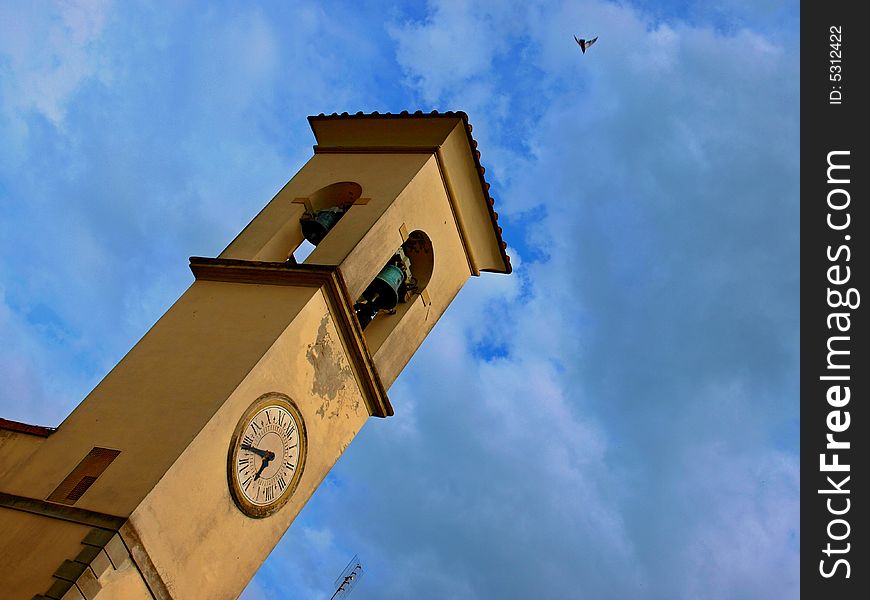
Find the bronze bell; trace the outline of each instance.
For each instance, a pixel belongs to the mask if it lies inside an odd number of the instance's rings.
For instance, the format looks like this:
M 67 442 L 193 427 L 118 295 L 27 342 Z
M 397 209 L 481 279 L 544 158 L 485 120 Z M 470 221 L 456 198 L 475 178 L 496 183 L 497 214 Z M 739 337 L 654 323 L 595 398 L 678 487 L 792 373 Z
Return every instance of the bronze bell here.
M 399 300 L 399 289 L 405 279 L 403 271 L 398 267 L 392 264 L 388 264 L 381 271 L 364 292 L 363 296 L 368 302 L 377 306 L 379 310 L 389 310 L 395 308 Z
M 305 239 L 315 246 L 319 244 L 327 234 L 344 214 L 347 209 L 340 207 L 332 207 L 327 209 L 316 211 L 312 213 L 306 212 L 300 220 L 303 235 Z
M 407 267 L 402 259 L 397 256 L 386 265 L 369 285 L 363 294 L 361 299 L 354 306 L 357 317 L 364 330 L 381 310 L 390 310 L 396 307 L 400 299 L 400 291 L 406 280 L 406 271 L 393 263 L 398 262 Z
M 377 307 L 370 303 L 364 302 L 359 302 L 354 305 L 354 309 L 358 320 L 363 330 L 371 323 L 379 311 Z

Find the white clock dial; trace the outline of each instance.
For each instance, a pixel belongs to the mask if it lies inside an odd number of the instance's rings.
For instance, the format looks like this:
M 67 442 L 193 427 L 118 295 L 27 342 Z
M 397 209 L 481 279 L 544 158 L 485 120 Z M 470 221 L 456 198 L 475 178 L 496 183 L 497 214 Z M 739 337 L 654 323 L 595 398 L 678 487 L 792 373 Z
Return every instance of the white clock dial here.
M 245 414 L 237 427 L 230 453 L 230 483 L 234 498 L 242 510 L 251 516 L 259 517 L 266 516 L 279 508 L 291 495 L 300 477 L 305 457 L 305 434 L 300 413 L 285 395 L 269 394 L 257 400 Z

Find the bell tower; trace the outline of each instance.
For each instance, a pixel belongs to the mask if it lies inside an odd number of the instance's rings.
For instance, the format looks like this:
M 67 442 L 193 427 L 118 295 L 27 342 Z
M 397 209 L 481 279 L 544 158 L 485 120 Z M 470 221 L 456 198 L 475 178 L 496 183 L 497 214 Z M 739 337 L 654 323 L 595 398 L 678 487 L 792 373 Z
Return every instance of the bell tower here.
M 0 419 L 0 592 L 3 598 L 153 598 L 168 599 L 229 598 L 239 594 L 367 419 L 394 414 L 386 392 L 468 278 L 483 271 L 509 273 L 511 269 L 466 114 L 462 112 L 309 116 L 316 141 L 313 156 L 217 258 L 190 258 L 194 283 L 56 430 Z M 293 255 L 306 238 L 315 248 L 300 264 Z

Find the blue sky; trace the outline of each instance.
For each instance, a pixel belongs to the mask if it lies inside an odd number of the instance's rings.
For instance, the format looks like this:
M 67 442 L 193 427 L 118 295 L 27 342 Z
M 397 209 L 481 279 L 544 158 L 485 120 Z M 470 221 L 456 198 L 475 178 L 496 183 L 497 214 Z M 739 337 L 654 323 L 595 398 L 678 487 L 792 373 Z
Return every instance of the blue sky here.
M 799 580 L 799 355 L 799 44 L 798 2 L 557 2 L 502 0 L 483 3 L 298 2 L 202 3 L 78 2 L 0 3 L 0 416 L 51 426 L 58 424 L 190 284 L 187 256 L 215 256 L 312 154 L 306 115 L 338 111 L 465 110 L 473 126 L 516 271 L 511 277 L 488 275 L 470 281 L 390 391 L 396 417 L 369 421 L 249 586 L 244 598 L 324 598 L 347 561 L 358 553 L 366 570 L 353 598 L 797 598 Z M 583 56 L 572 35 L 601 37 Z

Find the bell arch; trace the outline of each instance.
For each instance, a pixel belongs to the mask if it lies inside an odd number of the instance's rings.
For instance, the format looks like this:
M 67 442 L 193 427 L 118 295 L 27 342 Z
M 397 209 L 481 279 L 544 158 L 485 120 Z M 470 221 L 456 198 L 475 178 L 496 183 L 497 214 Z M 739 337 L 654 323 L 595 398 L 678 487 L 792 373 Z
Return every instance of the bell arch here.
M 362 196 L 362 187 L 359 183 L 351 181 L 343 181 L 330 184 L 319 189 L 309 196 L 310 210 L 321 210 L 334 207 L 348 206 L 353 204 Z
M 305 203 L 306 209 L 299 221 L 304 240 L 316 247 L 362 195 L 362 188 L 360 184 L 351 181 L 335 182 L 319 189 L 306 199 Z M 290 252 L 295 253 L 299 245 Z
M 390 295 L 373 316 L 357 309 L 357 313 L 369 348 L 374 353 L 389 336 L 415 302 L 429 303 L 426 288 L 432 276 L 434 267 L 434 252 L 431 240 L 423 230 L 415 230 L 409 234 L 404 242 L 365 291 L 361 299 L 364 304 L 376 294 L 381 298 Z M 399 280 L 399 270 L 403 277 Z M 361 306 L 359 301 L 355 308 Z

